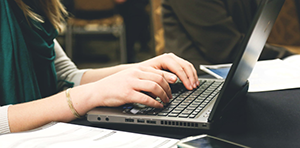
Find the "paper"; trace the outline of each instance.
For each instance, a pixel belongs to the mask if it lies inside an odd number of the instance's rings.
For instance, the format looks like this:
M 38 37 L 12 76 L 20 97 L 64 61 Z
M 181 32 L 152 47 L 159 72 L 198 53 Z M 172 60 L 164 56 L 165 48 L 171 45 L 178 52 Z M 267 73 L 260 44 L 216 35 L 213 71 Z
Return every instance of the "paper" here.
M 292 64 L 297 67 L 300 66 L 300 56 L 298 53 L 297 55 L 293 55 L 285 58 L 284 61 L 290 63 L 288 64 Z
M 249 79 L 250 85 L 249 92 L 269 91 L 296 88 L 300 88 L 300 70 L 298 66 L 289 64 L 279 59 L 275 60 L 269 61 L 260 61 L 255 67 Z
M 38 130 L 31 131 L 27 132 L 6 134 L 0 136 L 1 148 L 24 148 L 39 147 L 56 148 L 60 147 L 73 148 L 89 148 L 91 147 L 112 148 L 168 148 L 172 147 L 177 148 L 176 143 L 180 140 L 156 136 L 119 131 L 99 128 L 77 125 L 70 124 L 66 123 L 54 123 L 54 124 L 46 126 Z
M 248 92 L 255 92 L 270 91 L 287 89 L 296 88 L 300 88 L 300 55 L 294 55 L 282 60 L 278 59 L 270 60 L 258 61 L 255 66 L 248 80 L 249 80 L 249 88 Z M 221 66 L 221 68 L 224 68 L 224 65 L 228 66 L 228 70 L 230 68 L 230 64 L 222 64 L 222 65 L 214 65 L 213 69 L 214 68 L 218 69 L 218 66 Z M 205 69 L 202 65 L 202 70 L 207 72 L 211 68 L 210 65 L 203 65 L 207 68 Z M 217 78 L 221 77 L 220 75 L 219 77 L 215 77 Z M 212 72 L 211 70 L 210 73 Z

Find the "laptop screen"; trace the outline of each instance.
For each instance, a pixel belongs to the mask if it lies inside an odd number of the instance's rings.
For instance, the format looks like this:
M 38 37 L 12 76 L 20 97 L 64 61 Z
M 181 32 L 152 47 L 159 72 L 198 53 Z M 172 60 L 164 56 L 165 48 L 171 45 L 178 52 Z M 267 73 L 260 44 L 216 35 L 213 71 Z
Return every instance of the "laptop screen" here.
M 250 27 L 248 32 L 240 45 L 239 50 L 237 57 L 233 63 L 224 84 L 222 89 L 216 101 L 216 103 L 210 115 L 209 121 L 214 120 L 214 118 L 219 118 L 223 112 L 225 112 L 230 102 L 234 101 L 235 95 L 241 91 L 247 85 L 247 81 L 256 63 L 267 40 L 269 35 L 283 4 L 286 0 L 262 0 L 259 6 L 256 14 Z

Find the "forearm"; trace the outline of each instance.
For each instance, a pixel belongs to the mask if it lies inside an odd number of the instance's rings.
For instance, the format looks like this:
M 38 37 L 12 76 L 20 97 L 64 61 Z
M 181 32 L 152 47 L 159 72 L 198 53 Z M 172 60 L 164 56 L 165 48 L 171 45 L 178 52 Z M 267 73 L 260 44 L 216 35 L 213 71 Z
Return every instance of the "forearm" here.
M 96 69 L 86 71 L 83 75 L 81 79 L 80 85 L 85 84 L 92 82 L 94 82 L 101 79 L 118 72 L 131 67 L 135 65 L 136 64 L 122 64 L 124 65 L 120 65 L 111 67 Z
M 61 80 L 65 80 L 70 81 L 75 83 L 75 86 L 97 81 L 105 77 L 115 73 L 133 66 L 134 64 L 126 64 L 112 67 L 96 69 L 86 70 L 82 76 L 83 71 L 78 70 L 76 66 L 67 56 L 59 44 L 56 40 L 54 40 L 55 44 L 55 54 L 56 52 L 55 66 L 57 74 L 58 79 Z
M 36 128 L 51 122 L 68 122 L 74 119 L 76 117 L 72 113 L 68 105 L 65 93 L 65 90 L 55 95 L 42 99 L 30 102 L 15 105 L 11 105 L 8 110 L 8 118 L 10 130 L 12 132 L 17 132 L 29 130 Z M 91 98 L 90 92 L 88 88 L 84 86 L 80 86 L 72 89 L 70 93 L 74 107 L 79 114 L 83 115 L 90 109 L 94 107 L 93 104 L 89 103 L 89 98 Z

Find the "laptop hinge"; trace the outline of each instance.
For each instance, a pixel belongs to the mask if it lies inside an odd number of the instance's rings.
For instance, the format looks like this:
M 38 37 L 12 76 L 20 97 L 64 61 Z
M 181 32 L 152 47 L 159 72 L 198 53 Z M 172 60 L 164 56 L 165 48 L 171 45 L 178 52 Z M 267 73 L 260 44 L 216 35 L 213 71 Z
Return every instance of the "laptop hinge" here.
M 221 111 L 221 113 L 216 113 L 215 111 L 215 114 L 211 114 L 208 119 L 209 120 L 207 121 L 212 123 L 217 121 L 218 120 L 223 119 L 223 116 L 228 114 L 232 112 L 230 111 L 237 106 L 235 105 L 238 105 L 242 103 L 244 102 L 242 101 L 247 101 L 243 98 L 242 98 L 248 91 L 249 86 L 249 82 L 247 81 L 245 85 L 242 87 L 240 91 L 237 91 L 237 92 L 232 98 Z

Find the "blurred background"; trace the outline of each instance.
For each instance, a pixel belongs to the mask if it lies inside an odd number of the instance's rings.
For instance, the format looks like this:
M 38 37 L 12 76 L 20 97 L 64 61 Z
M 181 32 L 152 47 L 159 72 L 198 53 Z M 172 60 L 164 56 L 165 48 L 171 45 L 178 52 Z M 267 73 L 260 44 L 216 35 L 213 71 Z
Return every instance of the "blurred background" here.
M 59 35 L 57 39 L 68 55 L 78 66 L 78 68 L 86 68 L 105 67 L 125 63 L 130 63 L 142 61 L 160 54 L 164 53 L 164 33 L 161 20 L 161 0 L 74 0 L 61 0 L 70 13 L 70 15 L 64 27 L 64 31 Z M 299 4 L 298 0 L 287 0 L 274 26 L 268 41 L 268 43 L 282 46 L 295 53 L 300 53 L 300 33 L 299 16 L 300 12 L 298 8 Z
M 62 0 L 63 3 L 70 14 L 70 16 L 67 20 L 67 24 L 64 26 L 64 30 L 57 39 L 70 58 L 77 64 L 79 68 L 84 68 L 105 67 L 125 63 L 132 63 L 141 61 L 155 56 L 154 42 L 153 35 L 150 33 L 153 32 L 151 8 L 151 2 L 148 0 L 88 0 L 84 1 L 80 0 Z

